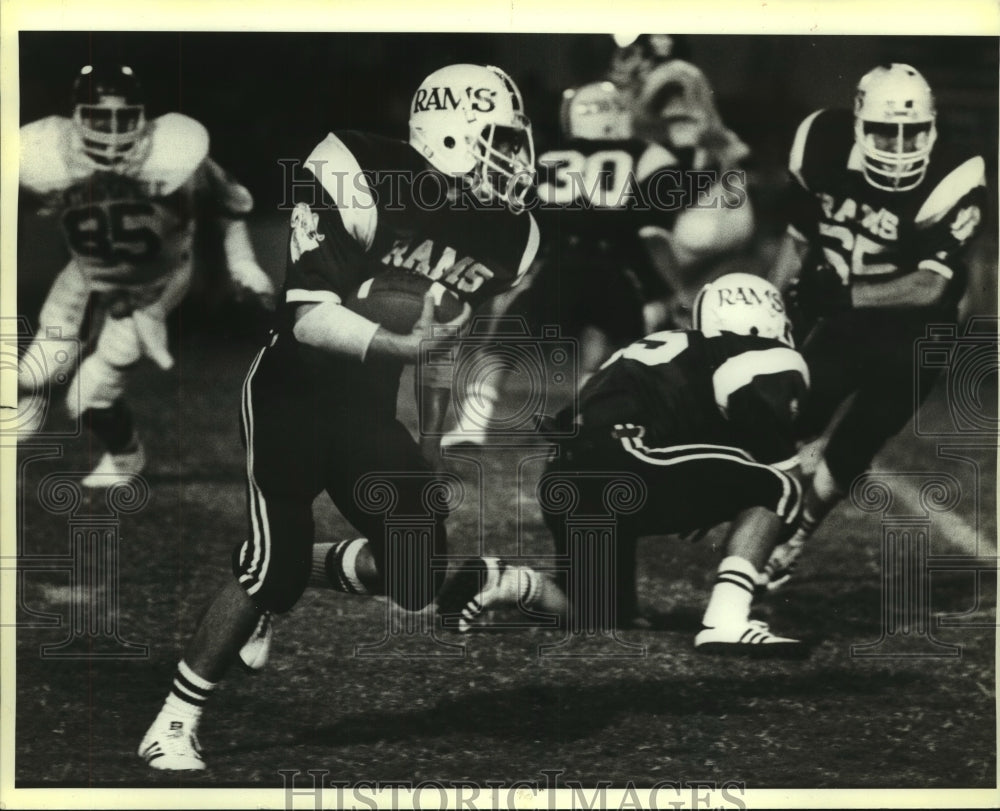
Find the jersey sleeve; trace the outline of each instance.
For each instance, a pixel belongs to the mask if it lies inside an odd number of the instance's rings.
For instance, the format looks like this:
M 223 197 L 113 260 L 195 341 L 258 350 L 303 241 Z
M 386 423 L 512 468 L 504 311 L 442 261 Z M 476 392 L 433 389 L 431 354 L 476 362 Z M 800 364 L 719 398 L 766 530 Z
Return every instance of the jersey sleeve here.
M 253 210 L 253 198 L 250 192 L 231 175 L 210 157 L 206 157 L 199 167 L 196 188 L 209 210 L 220 215 L 235 218 L 244 217 Z
M 985 179 L 985 163 L 982 157 L 976 156 L 961 163 L 935 187 L 916 216 L 915 264 L 917 269 L 934 271 L 950 281 L 962 268 L 961 258 L 967 247 L 981 230 L 987 198 Z
M 284 300 L 289 303 L 340 301 L 360 283 L 366 253 L 374 238 L 377 214 L 375 203 L 362 170 L 353 154 L 336 135 L 331 134 L 311 152 L 303 171 L 303 176 L 295 181 L 292 192 L 295 203 L 291 214 Z
M 68 148 L 70 120 L 57 116 L 51 116 L 22 126 L 19 131 L 19 182 L 22 189 L 38 198 L 63 189 L 71 183 L 64 156 Z
M 721 365 L 712 378 L 717 404 L 739 438 L 741 446 L 750 452 L 757 461 L 781 468 L 792 468 L 797 462 L 794 422 L 809 386 L 809 371 L 800 353 L 786 347 L 776 347 L 771 349 L 746 352 L 731 358 Z
M 815 170 L 813 158 L 818 127 L 817 120 L 824 111 L 820 110 L 813 113 L 801 122 L 795 134 L 789 154 L 788 166 L 789 180 L 784 201 L 789 233 L 799 241 L 812 241 L 818 238 L 818 223 L 821 218 L 820 204 L 811 187 Z

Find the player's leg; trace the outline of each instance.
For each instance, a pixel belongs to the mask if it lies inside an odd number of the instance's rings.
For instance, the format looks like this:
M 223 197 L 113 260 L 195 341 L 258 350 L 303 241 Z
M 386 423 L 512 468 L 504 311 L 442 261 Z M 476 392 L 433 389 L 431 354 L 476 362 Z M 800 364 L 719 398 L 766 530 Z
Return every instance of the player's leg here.
M 43 426 L 47 409 L 47 392 L 53 382 L 69 380 L 79 361 L 80 351 L 80 332 L 86 313 L 91 290 L 75 262 L 71 261 L 57 276 L 41 309 L 34 338 L 18 361 L 18 391 L 19 439 L 23 441 L 31 438 Z
M 454 392 L 456 427 L 442 437 L 442 447 L 466 444 L 479 445 L 487 441 L 506 386 L 509 370 L 501 354 L 494 351 L 492 347 L 473 342 L 468 350 L 461 353 L 458 360 Z M 510 324 L 527 323 L 525 306 L 530 297 L 533 285 L 492 299 L 485 310 L 473 317 L 473 328 L 478 338 L 487 337 L 498 330 L 501 318 Z M 473 370 L 474 374 L 461 374 Z
M 859 360 L 853 375 L 859 387 L 856 394 L 833 425 L 821 458 L 805 494 L 802 515 L 796 531 L 790 539 L 776 548 L 765 568 L 765 579 L 769 590 L 776 590 L 786 584 L 796 568 L 808 542 L 826 517 L 845 496 L 855 478 L 870 468 L 873 458 L 890 438 L 896 435 L 913 416 L 915 392 L 927 396 L 940 372 L 937 368 L 918 368 L 914 379 L 913 347 L 924 331 L 923 318 L 910 316 L 900 323 L 888 322 L 884 331 L 867 321 L 855 329 L 868 348 L 864 358 Z M 813 370 L 814 379 L 818 380 L 817 371 Z
M 590 585 L 611 591 L 600 598 L 581 587 L 570 588 L 570 578 L 591 564 L 577 556 L 588 551 L 579 545 L 571 545 L 566 513 L 563 509 L 564 486 L 560 485 L 556 492 L 539 494 L 542 515 L 553 541 L 555 556 L 559 564 L 554 582 L 570 599 L 569 611 L 577 615 L 592 616 L 597 605 L 612 605 L 612 624 L 617 627 L 633 627 L 640 619 L 636 580 L 637 530 L 631 523 L 619 522 L 614 537 L 614 577 L 604 576 L 600 585 Z M 600 437 L 582 435 L 561 444 L 557 455 L 546 467 L 545 478 L 566 476 L 573 490 L 571 497 L 577 512 L 599 514 L 606 511 L 605 488 L 615 471 L 635 472 L 631 460 L 623 459 L 618 443 L 606 436 Z M 578 584 L 592 579 L 583 575 L 577 577 Z
M 406 611 L 420 611 L 436 601 L 439 614 L 456 617 L 460 627 L 472 623 L 483 610 L 498 605 L 514 605 L 539 576 L 525 567 L 510 567 L 495 557 L 470 557 L 448 572 L 445 499 L 434 499 L 431 490 L 447 491 L 447 483 L 436 483 L 432 468 L 405 427 L 394 419 L 359 420 L 356 414 L 346 416 L 337 431 L 335 461 L 327 470 L 326 489 L 340 511 L 363 535 L 358 538 L 313 546 L 313 581 L 349 594 L 385 594 Z M 395 528 L 387 525 L 385 515 L 360 502 L 366 496 L 358 490 L 364 480 L 374 491 L 391 490 Z M 416 522 L 414 531 L 405 531 L 406 515 Z M 430 515 L 428 505 L 437 501 L 441 506 Z
M 139 754 L 152 768 L 173 770 L 204 769 L 197 741 L 197 731 L 206 702 L 266 612 L 281 614 L 293 608 L 309 580 L 313 534 L 312 502 L 322 488 L 327 446 L 319 424 L 307 419 L 308 405 L 283 395 L 281 370 L 260 368 L 262 356 L 258 354 L 244 384 L 241 421 L 247 456 L 247 511 L 249 532 L 246 540 L 235 547 L 232 557 L 233 574 L 214 596 L 191 639 L 178 666 L 169 696 L 139 746 Z
M 109 313 L 102 326 L 94 351 L 84 359 L 70 385 L 67 397 L 67 406 L 71 416 L 79 416 L 85 425 L 100 442 L 105 451 L 92 471 L 81 483 L 87 487 L 108 487 L 142 471 L 145 463 L 144 451 L 135 429 L 131 412 L 123 398 L 128 374 L 142 357 L 142 346 L 132 316 L 114 317 Z
M 703 630 L 696 636 L 695 647 L 708 652 L 758 656 L 799 656 L 806 652 L 799 641 L 777 636 L 760 623 L 750 620 L 750 610 L 760 570 L 781 534 L 795 524 L 801 508 L 801 487 L 791 475 L 770 466 L 755 463 L 743 450 L 718 446 L 680 446 L 676 448 L 648 449 L 639 437 L 622 438 L 622 445 L 651 490 L 660 496 L 650 501 L 637 518 L 648 531 L 681 533 L 734 520 L 725 543 L 726 553 L 718 567 L 713 588 L 703 619 Z

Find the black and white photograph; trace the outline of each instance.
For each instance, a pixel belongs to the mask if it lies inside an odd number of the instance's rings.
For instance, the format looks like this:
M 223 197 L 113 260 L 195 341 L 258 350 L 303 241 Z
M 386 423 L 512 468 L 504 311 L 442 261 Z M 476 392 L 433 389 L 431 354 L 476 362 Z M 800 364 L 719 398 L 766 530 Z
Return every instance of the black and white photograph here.
M 81 4 L 4 4 L 2 114 L 2 719 L 0 807 L 532 808 L 997 807 L 998 801 L 996 678 L 1000 13 L 991 3 L 932 7 L 882 4 L 853 16 L 792 8 L 638 4 L 541 16 L 517 5 L 487 13 L 375 3 L 368 9 L 295 0 L 286 5 L 182 4 L 102 5 L 90 24 Z

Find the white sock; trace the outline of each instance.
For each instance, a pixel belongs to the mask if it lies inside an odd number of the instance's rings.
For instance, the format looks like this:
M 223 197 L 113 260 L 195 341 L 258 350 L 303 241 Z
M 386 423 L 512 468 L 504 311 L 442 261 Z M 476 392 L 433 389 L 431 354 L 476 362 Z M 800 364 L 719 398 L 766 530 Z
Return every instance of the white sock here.
M 190 722 L 193 727 L 199 720 L 205 704 L 211 692 L 218 685 L 199 676 L 182 660 L 178 665 L 171 691 L 166 700 L 162 712 L 172 717 L 176 717 Z
M 313 586 L 322 586 L 346 593 L 360 595 L 367 595 L 371 593 L 360 580 L 357 574 L 356 565 L 358 555 L 367 543 L 366 538 L 356 538 L 332 543 L 319 543 L 313 545 L 312 565 L 309 584 Z
M 758 576 L 756 568 L 746 559 L 736 556 L 728 556 L 719 564 L 715 584 L 703 618 L 703 625 L 712 628 L 747 622 Z

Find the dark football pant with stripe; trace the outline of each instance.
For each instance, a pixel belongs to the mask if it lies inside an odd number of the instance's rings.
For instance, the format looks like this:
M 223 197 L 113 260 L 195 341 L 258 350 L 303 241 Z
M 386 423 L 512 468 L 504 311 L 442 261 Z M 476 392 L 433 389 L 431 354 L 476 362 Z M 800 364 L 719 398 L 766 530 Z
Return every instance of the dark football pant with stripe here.
M 917 362 L 917 343 L 926 333 L 926 324 L 954 323 L 955 313 L 942 310 L 905 310 L 870 309 L 853 311 L 822 321 L 811 331 L 801 350 L 811 372 L 811 387 L 799 421 L 799 433 L 805 440 L 821 435 L 838 409 L 850 395 L 855 395 L 831 433 L 823 456 L 835 480 L 842 489 L 848 489 L 855 478 L 866 471 L 882 446 L 903 428 L 930 391 L 940 373 L 940 367 L 921 366 Z
M 356 490 L 361 479 L 372 473 L 393 491 L 392 513 L 397 516 L 426 514 L 422 493 L 432 472 L 414 439 L 383 404 L 356 402 L 346 404 L 285 368 L 279 355 L 266 348 L 255 360 L 244 383 L 242 401 L 242 431 L 247 453 L 248 538 L 233 551 L 233 572 L 242 586 L 260 608 L 280 613 L 290 610 L 306 588 L 310 577 L 314 536 L 313 501 L 324 490 L 337 508 L 367 541 L 383 580 L 380 590 L 408 610 L 418 610 L 431 602 L 443 576 L 432 570 L 433 558 L 445 553 L 444 513 L 433 515 L 432 545 L 401 532 L 393 537 L 410 539 L 406 549 L 388 550 L 385 512 L 376 511 L 379 493 L 370 494 L 368 506 Z M 405 561 L 404 569 L 387 578 L 389 562 Z
M 635 578 L 636 542 L 639 536 L 655 534 L 684 534 L 697 530 L 708 529 L 734 518 L 739 512 L 757 505 L 774 511 L 791 528 L 801 509 L 802 489 L 793 477 L 775 468 L 755 462 L 742 449 L 713 445 L 686 445 L 656 449 L 646 448 L 634 426 L 572 441 L 548 467 L 547 474 L 586 472 L 602 475 L 575 479 L 579 498 L 573 514 L 606 514 L 604 485 L 617 472 L 638 475 L 646 485 L 645 503 L 634 513 L 617 518 L 615 600 L 619 622 L 636 615 L 637 601 Z M 567 557 L 567 514 L 547 510 L 543 502 L 543 514 L 554 539 L 557 555 Z

